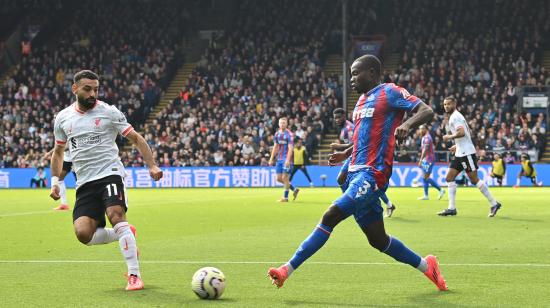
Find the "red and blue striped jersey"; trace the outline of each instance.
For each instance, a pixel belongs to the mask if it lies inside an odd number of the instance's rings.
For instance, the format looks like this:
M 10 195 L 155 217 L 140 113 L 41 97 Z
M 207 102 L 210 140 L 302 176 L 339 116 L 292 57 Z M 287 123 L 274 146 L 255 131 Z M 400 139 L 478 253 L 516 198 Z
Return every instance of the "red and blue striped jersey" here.
M 352 138 L 355 125 L 351 122 L 348 120 L 346 120 L 342 129 L 341 130 L 339 137 L 339 139 L 343 144 L 347 144 L 351 143 L 351 140 Z
M 425 161 L 429 163 L 433 163 L 435 160 L 435 156 L 433 140 L 429 132 L 428 132 L 422 137 L 421 144 L 422 151 L 425 151 L 425 155 L 423 159 Z
M 354 109 L 352 119 L 355 127 L 352 139 L 353 147 L 349 169 L 351 172 L 366 168 L 370 168 L 374 170 L 377 183 L 381 188 L 386 185 L 392 173 L 392 169 L 395 144 L 395 139 L 394 134 L 395 130 L 401 123 L 406 112 L 415 109 L 421 100 L 415 96 L 411 95 L 407 90 L 392 83 L 382 83 L 365 94 L 361 95 Z
M 283 131 L 279 130 L 275 133 L 274 140 L 275 145 L 278 146 L 278 160 L 286 160 L 288 153 L 289 149 L 289 145 L 293 145 L 294 144 L 293 135 L 291 131 L 287 129 Z M 292 152 L 291 154 L 291 163 L 292 161 Z

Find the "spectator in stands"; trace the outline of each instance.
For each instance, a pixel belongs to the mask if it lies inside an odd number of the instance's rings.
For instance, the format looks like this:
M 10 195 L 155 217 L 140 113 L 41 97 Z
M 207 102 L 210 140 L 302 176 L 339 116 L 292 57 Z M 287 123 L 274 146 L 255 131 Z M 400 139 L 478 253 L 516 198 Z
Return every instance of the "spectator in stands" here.
M 33 185 L 37 188 L 42 188 L 46 187 L 46 174 L 43 167 L 39 167 L 37 168 L 37 172 L 34 176 L 30 181 L 30 186 L 32 189 Z

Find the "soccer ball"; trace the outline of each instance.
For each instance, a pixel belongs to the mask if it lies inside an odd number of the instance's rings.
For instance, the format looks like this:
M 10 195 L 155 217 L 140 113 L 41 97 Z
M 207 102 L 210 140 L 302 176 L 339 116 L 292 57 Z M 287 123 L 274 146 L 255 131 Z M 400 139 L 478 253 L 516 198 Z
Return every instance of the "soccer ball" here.
M 220 297 L 223 293 L 225 288 L 225 276 L 219 269 L 212 267 L 205 267 L 198 270 L 193 276 L 191 284 L 193 292 L 201 299 L 216 299 Z

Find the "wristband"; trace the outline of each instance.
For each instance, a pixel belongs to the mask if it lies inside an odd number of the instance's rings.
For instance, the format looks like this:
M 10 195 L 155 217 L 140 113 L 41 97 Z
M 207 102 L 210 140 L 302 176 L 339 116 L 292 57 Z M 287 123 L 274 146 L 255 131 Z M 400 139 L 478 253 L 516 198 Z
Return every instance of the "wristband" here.
M 51 186 L 59 186 L 59 177 L 55 176 L 52 176 L 51 179 Z

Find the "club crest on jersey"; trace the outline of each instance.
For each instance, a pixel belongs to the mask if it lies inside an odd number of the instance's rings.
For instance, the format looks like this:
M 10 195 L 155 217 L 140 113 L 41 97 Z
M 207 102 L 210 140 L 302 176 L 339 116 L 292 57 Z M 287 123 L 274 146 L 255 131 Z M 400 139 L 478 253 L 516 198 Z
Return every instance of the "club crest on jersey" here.
M 369 107 L 371 108 L 364 108 L 360 110 L 355 110 L 353 113 L 353 119 L 354 121 L 360 119 L 372 117 L 375 109 L 374 107 Z
M 94 129 L 98 130 L 99 128 L 100 130 L 100 124 L 101 120 L 100 118 L 96 118 L 94 121 L 95 127 L 94 125 Z

